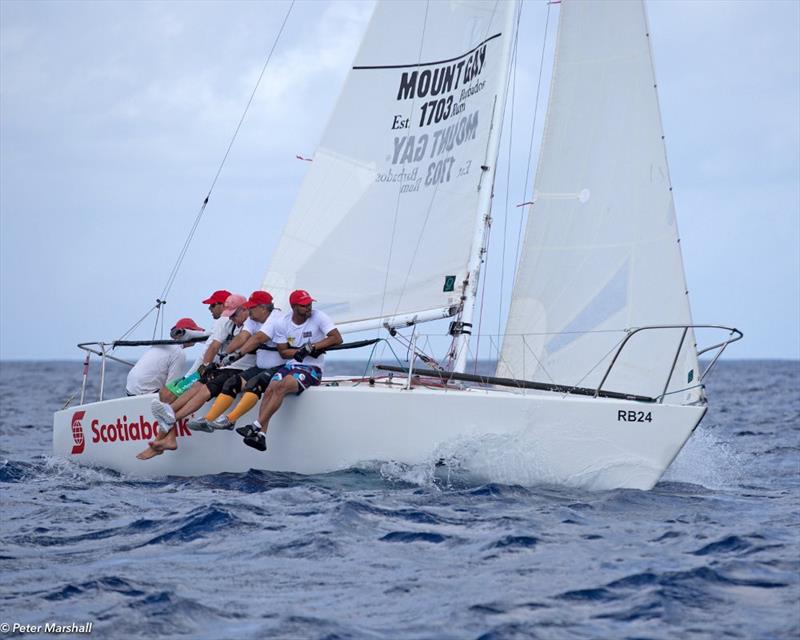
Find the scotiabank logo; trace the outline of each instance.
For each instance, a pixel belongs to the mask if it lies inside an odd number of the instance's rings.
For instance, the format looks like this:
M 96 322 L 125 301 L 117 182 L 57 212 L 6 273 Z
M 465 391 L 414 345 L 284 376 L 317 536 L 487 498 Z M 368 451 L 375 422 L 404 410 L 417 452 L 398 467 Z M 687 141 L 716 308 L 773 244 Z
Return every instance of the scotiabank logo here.
M 79 454 L 83 453 L 85 446 L 85 441 L 82 423 L 81 422 L 85 415 L 85 411 L 76 411 L 73 415 L 71 422 L 71 427 L 74 444 L 71 451 L 72 454 Z
M 102 442 L 106 443 L 119 441 L 140 440 L 147 440 L 154 439 L 158 432 L 158 421 L 149 422 L 141 414 L 138 421 L 129 422 L 125 414 L 122 418 L 117 418 L 115 422 L 105 424 L 96 419 L 91 421 L 92 443 Z M 188 419 L 183 418 L 176 423 L 177 431 L 177 436 L 191 436 L 191 431 L 188 430 Z

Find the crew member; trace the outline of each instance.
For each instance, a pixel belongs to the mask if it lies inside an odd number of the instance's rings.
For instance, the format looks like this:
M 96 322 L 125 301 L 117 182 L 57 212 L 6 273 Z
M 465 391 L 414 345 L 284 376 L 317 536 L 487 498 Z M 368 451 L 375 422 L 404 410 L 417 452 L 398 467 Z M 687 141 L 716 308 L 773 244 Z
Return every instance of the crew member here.
M 272 337 L 276 334 L 277 325 L 283 320 L 283 314 L 272 312 L 264 324 L 239 351 L 244 354 L 256 348 L 256 365 L 258 369 L 258 374 L 248 380 L 244 386 L 244 394 L 237 406 L 228 415 L 221 415 L 234 402 L 238 389 L 224 389 L 205 418 L 210 426 L 210 430 L 232 430 L 237 420 L 255 406 L 267 388 L 273 375 L 284 365 L 285 361 L 278 351 L 277 346 Z
M 306 290 L 296 290 L 291 293 L 289 300 L 292 311 L 276 326 L 274 338 L 280 355 L 289 362 L 274 374 L 260 405 L 258 420 L 236 430 L 244 439 L 245 444 L 261 451 L 266 451 L 266 434 L 271 417 L 277 412 L 287 394 L 301 395 L 308 387 L 320 385 L 325 350 L 342 342 L 341 334 L 327 314 L 311 308 L 314 300 Z
M 194 343 L 188 342 L 183 344 L 155 345 L 149 347 L 142 355 L 128 374 L 126 384 L 126 391 L 129 396 L 142 395 L 164 391 L 167 381 L 180 376 L 186 367 L 185 348 L 191 347 Z M 187 331 L 204 332 L 191 318 L 180 318 L 170 331 L 170 335 L 174 341 L 185 336 Z
M 168 428 L 166 433 L 160 433 L 157 439 L 149 443 L 148 448 L 138 454 L 137 458 L 145 460 L 161 453 L 165 450 L 177 449 L 175 422 L 179 419 L 189 415 L 208 399 L 208 385 L 219 386 L 220 390 L 229 374 L 218 366 L 221 360 L 227 354 L 226 349 L 233 350 L 245 342 L 249 334 L 237 343 L 238 335 L 248 318 L 248 312 L 244 305 L 247 299 L 237 294 L 231 294 L 226 299 L 220 321 L 224 318 L 224 322 L 216 322 L 200 369 L 202 373 L 199 380 L 182 395 L 170 404 L 154 399 L 151 406 L 153 414 L 159 421 L 161 426 Z M 242 364 L 247 369 L 252 362 L 245 360 Z
M 240 376 L 234 376 L 225 381 L 221 391 L 216 397 L 215 403 L 204 417 L 189 422 L 188 429 L 212 433 L 215 429 L 232 430 L 236 420 L 254 406 L 268 385 L 271 377 L 284 363 L 272 339 L 275 324 L 281 313 L 273 313 L 274 307 L 272 295 L 265 291 L 259 290 L 253 292 L 245 305 L 250 314 L 250 318 L 245 324 L 239 336 L 249 336 L 242 346 L 233 351 L 224 359 L 222 364 L 227 367 L 234 367 L 248 354 L 255 354 L 255 366 L 242 371 Z M 246 392 L 239 406 L 227 417 L 222 415 L 232 404 L 244 386 Z
M 242 305 L 245 298 L 237 294 L 232 294 L 226 290 L 216 290 L 203 303 L 208 304 L 208 308 L 215 321 L 211 330 L 211 334 L 206 342 L 206 351 L 196 360 L 191 369 L 187 372 L 187 376 L 196 371 L 203 365 L 207 366 L 214 362 L 230 329 L 230 317 L 237 307 Z M 230 304 L 226 306 L 227 299 L 233 295 L 234 297 Z
M 206 347 L 201 355 L 197 357 L 191 368 L 183 375 L 176 378 L 168 378 L 168 384 L 159 391 L 159 399 L 164 402 L 170 403 L 174 401 L 187 390 L 198 377 L 194 375 L 201 365 L 212 362 L 214 356 L 207 351 L 213 341 L 217 325 L 224 325 L 228 318 L 223 315 L 225 301 L 232 294 L 226 290 L 216 290 L 202 303 L 207 305 L 214 321 L 210 336 L 205 343 Z

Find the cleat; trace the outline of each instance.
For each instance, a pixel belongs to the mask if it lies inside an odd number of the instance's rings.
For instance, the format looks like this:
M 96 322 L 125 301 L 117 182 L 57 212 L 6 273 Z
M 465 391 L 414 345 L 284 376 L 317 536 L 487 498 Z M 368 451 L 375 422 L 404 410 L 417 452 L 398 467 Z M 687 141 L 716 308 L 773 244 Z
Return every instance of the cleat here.
M 214 431 L 213 427 L 209 424 L 203 419 L 196 419 L 188 422 L 188 429 L 195 431 L 200 431 L 208 433 L 212 433 Z
M 160 401 L 156 399 L 154 399 L 151 404 L 151 411 L 154 417 L 158 419 L 161 424 L 167 426 L 167 428 L 175 424 L 176 420 L 175 414 L 172 408 L 169 404 Z
M 249 435 L 244 438 L 244 444 L 260 451 L 267 451 L 265 435 L 259 431 L 254 434 Z
M 240 436 L 247 437 L 254 434 L 258 432 L 255 426 L 250 424 L 240 427 L 236 428 L 235 430 Z
M 230 421 L 226 415 L 222 415 L 208 424 L 215 430 L 233 430 L 235 423 Z

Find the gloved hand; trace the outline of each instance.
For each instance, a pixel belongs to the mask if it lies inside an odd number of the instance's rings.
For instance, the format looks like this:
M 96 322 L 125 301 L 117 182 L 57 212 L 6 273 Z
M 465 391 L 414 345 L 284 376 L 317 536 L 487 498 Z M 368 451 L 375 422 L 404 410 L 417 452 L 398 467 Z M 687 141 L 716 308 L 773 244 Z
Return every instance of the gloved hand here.
M 313 358 L 317 358 L 322 352 L 312 345 L 307 345 L 308 347 L 309 356 Z
M 230 365 L 241 358 L 242 356 L 241 352 L 237 350 L 227 355 L 222 359 L 221 363 L 223 367 Z
M 295 353 L 293 357 L 295 361 L 302 362 L 306 356 L 312 355 L 310 353 L 309 346 L 306 344 L 298 348 Z
M 197 370 L 201 377 L 209 374 L 218 369 L 218 365 L 213 362 L 208 364 L 201 364 Z

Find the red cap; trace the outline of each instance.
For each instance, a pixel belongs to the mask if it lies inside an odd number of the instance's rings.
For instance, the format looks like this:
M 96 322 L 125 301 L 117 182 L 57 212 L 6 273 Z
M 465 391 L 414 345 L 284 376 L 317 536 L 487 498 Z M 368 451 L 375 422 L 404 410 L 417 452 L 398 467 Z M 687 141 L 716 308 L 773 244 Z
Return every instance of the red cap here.
M 296 305 L 294 304 L 305 305 L 309 304 L 314 301 L 315 301 L 307 291 L 303 290 L 294 290 L 290 295 L 289 299 L 290 305 Z
M 273 302 L 273 298 L 271 294 L 262 290 L 258 290 L 253 292 L 247 302 L 243 305 L 246 309 L 250 309 L 259 305 L 268 305 Z
M 196 324 L 191 318 L 181 318 L 174 325 L 173 329 L 185 329 L 197 331 L 204 331 L 204 329 Z
M 224 303 L 225 301 L 231 294 L 228 290 L 218 290 L 213 292 L 210 297 L 205 300 L 203 300 L 203 304 L 215 304 Z

